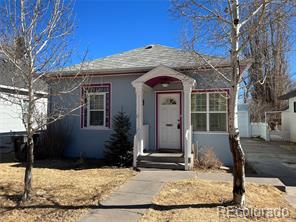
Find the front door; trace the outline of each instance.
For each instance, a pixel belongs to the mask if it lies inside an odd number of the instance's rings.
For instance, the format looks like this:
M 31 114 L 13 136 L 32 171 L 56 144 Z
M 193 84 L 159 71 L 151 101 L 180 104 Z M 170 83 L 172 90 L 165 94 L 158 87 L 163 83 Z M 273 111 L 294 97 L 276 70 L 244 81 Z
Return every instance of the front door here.
M 181 108 L 180 99 L 180 93 L 170 93 L 166 94 L 158 94 L 158 145 L 159 149 L 174 149 L 179 150 L 181 149 L 180 136 L 181 131 L 180 114 L 180 106 Z

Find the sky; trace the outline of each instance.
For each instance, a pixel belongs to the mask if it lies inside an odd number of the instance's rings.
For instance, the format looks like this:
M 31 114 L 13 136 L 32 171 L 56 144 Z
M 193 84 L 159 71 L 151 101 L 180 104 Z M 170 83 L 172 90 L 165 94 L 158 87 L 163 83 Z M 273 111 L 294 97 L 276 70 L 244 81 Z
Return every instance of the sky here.
M 178 48 L 182 48 L 181 42 L 182 34 L 186 29 L 186 25 L 179 19 L 172 15 L 169 10 L 171 5 L 169 0 L 80 0 L 76 0 L 75 11 L 77 28 L 74 34 L 74 43 L 76 52 L 71 62 L 78 63 L 87 50 L 86 60 L 90 60 L 99 58 L 132 49 L 145 46 L 151 44 L 160 44 Z M 296 73 L 296 49 L 289 54 L 289 62 L 292 73 Z M 216 53 L 211 49 L 206 46 L 203 53 L 211 54 Z
M 181 21 L 173 17 L 169 11 L 170 5 L 169 1 L 163 0 L 149 0 L 128 1 L 120 0 L 115 1 L 91 0 L 76 0 L 75 10 L 76 14 L 77 29 L 75 35 L 75 45 L 78 45 L 80 53 L 88 50 L 87 59 L 93 59 L 136 48 L 145 46 L 151 44 L 160 44 L 180 48 L 180 41 L 181 35 L 180 30 L 182 27 Z

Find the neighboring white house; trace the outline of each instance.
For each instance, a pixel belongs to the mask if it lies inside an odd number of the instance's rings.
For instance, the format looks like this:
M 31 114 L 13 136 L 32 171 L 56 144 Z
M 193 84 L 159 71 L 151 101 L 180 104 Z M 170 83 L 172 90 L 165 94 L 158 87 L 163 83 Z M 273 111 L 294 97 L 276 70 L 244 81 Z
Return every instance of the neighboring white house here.
M 16 74 L 10 63 L 2 56 L 0 59 L 0 149 L 0 154 L 4 152 L 1 151 L 9 149 L 10 151 L 13 147 L 11 136 L 19 135 L 20 136 L 25 135 L 25 130 L 26 132 L 24 121 L 26 121 L 26 108 L 28 104 L 28 91 L 26 88 L 25 80 L 21 76 Z M 37 92 L 35 97 L 39 98 L 36 103 L 36 113 L 43 115 L 47 115 L 47 87 L 46 83 L 42 80 L 40 80 L 35 88 Z
M 283 111 L 281 115 L 282 121 L 282 130 L 289 132 L 290 140 L 292 142 L 296 142 L 296 88 L 288 93 L 279 97 L 282 100 L 288 100 L 289 104 L 289 108 L 287 110 Z
M 17 132 L 22 132 L 26 131 L 24 122 L 22 122 L 26 120 L 26 108 L 28 104 L 27 93 L 25 89 L 18 89 L 3 85 L 0 84 L 0 135 L 4 133 Z M 47 98 L 42 98 L 38 100 L 36 109 L 38 110 L 38 113 L 46 114 L 47 108 Z M 47 92 L 39 92 L 37 96 L 41 96 Z M 19 97 L 14 102 L 10 102 L 15 98 L 13 97 Z M 19 91 L 22 91 L 22 95 L 19 94 Z M 18 92 L 15 91 L 18 90 Z M 0 78 L 1 80 L 1 75 Z

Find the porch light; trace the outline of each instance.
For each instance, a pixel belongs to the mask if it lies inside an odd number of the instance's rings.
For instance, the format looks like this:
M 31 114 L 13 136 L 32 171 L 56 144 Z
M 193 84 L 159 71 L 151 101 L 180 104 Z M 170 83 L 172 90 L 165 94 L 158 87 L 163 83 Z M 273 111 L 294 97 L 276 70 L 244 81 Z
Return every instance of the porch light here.
M 162 87 L 166 88 L 170 85 L 169 84 L 168 82 L 164 82 L 160 84 L 162 85 Z

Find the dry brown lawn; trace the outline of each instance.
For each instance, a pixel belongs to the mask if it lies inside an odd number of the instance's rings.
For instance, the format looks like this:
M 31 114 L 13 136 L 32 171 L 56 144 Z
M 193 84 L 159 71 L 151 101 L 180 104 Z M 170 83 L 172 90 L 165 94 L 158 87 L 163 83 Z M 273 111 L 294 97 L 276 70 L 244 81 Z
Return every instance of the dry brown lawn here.
M 247 202 L 247 207 L 258 208 L 288 208 L 290 214 L 289 218 L 272 218 L 256 217 L 234 218 L 232 213 L 229 219 L 218 214 L 218 206 L 228 206 L 232 197 L 231 184 L 226 182 L 215 182 L 196 179 L 192 179 L 166 184 L 163 188 L 159 195 L 155 197 L 153 207 L 147 211 L 141 219 L 141 222 L 175 222 L 210 221 L 214 222 L 219 221 L 237 221 L 235 222 L 248 221 L 296 221 L 296 210 L 289 205 L 285 200 L 281 191 L 271 186 L 254 184 L 248 183 L 246 196 Z
M 130 169 L 124 168 L 100 168 L 80 169 L 76 170 L 67 168 L 67 162 L 55 161 L 39 162 L 39 167 L 33 169 L 33 197 L 25 203 L 19 205 L 19 200 L 23 187 L 24 167 L 20 166 L 16 163 L 4 164 L 0 164 L 0 221 L 16 221 L 20 222 L 25 221 L 75 221 L 82 215 L 87 213 L 89 209 L 95 208 L 99 202 L 111 192 L 115 190 L 118 186 L 122 184 L 135 173 Z M 60 165 L 62 169 L 55 169 Z M 54 168 L 44 168 L 47 167 L 54 166 Z

